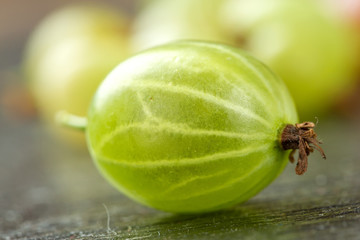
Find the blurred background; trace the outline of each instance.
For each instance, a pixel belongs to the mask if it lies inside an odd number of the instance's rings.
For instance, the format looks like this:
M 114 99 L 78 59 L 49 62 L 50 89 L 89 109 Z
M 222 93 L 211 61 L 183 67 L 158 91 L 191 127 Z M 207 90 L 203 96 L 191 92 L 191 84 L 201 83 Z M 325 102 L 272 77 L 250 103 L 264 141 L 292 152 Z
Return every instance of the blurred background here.
M 0 214 L 0 229 L 15 229 L 18 223 L 46 215 L 58 213 L 72 205 L 68 202 L 77 203 L 86 199 L 101 202 L 107 196 L 119 196 L 99 175 L 90 160 L 82 133 L 75 133 L 59 127 L 54 122 L 55 113 L 62 109 L 81 116 L 86 116 L 87 107 L 97 87 L 107 74 L 121 61 L 143 49 L 178 39 L 194 39 L 221 42 L 245 49 L 266 64 L 284 80 L 294 98 L 301 121 L 317 121 L 328 129 L 336 128 L 340 125 L 346 125 L 348 129 L 359 129 L 360 111 L 360 0 L 196 0 L 157 0 L 85 1 L 1 0 L 0 7 Z M 338 135 L 342 138 L 356 139 L 357 130 L 350 136 Z M 336 135 L 329 135 L 328 139 L 336 139 Z M 57 206 L 52 208 L 49 202 Z
M 35 100 L 34 80 L 26 72 L 26 57 L 32 35 L 48 16 L 59 10 L 76 5 L 88 5 L 90 1 L 53 1 L 37 0 L 33 1 L 9 0 L 1 0 L 0 5 L 0 166 L 0 239 L 6 233 L 14 231 L 27 221 L 35 221 L 41 217 L 55 215 L 60 213 L 69 214 L 74 211 L 71 203 L 77 203 L 77 209 L 87 205 L 84 199 L 91 197 L 96 202 L 97 197 L 108 196 L 115 192 L 99 175 L 94 167 L 84 144 L 83 136 L 75 136 L 79 140 L 72 140 L 74 136 L 65 137 L 57 137 L 58 127 L 51 120 L 46 118 L 49 114 L 40 102 Z M 109 11 L 120 11 L 124 19 L 133 16 L 136 2 L 130 0 L 116 1 L 102 1 L 101 8 L 114 9 Z M 79 22 L 75 14 L 66 23 L 68 16 L 60 17 L 57 29 L 53 29 L 53 33 L 49 33 L 50 38 L 58 32 L 59 36 L 55 36 L 61 43 L 64 32 L 59 31 L 83 21 L 82 26 L 88 25 L 87 21 L 91 20 L 93 16 L 79 16 Z M 62 68 L 54 65 L 54 75 L 63 72 Z M 57 85 L 53 85 L 51 95 L 61 90 Z M 59 102 L 54 98 L 47 100 L 52 107 L 52 102 Z M 82 61 L 69 55 L 69 64 L 72 58 L 76 62 Z M 76 106 L 76 100 L 68 100 Z M 44 32 L 44 41 L 49 36 Z M 92 1 L 95 6 L 100 1 Z M 68 97 L 62 96 L 60 102 Z M 95 190 L 89 195 L 89 189 Z M 45 45 L 38 43 L 39 48 Z M 65 80 L 67 84 L 72 81 Z M 82 92 L 78 88 L 76 92 Z M 29 60 L 30 64 L 34 60 Z

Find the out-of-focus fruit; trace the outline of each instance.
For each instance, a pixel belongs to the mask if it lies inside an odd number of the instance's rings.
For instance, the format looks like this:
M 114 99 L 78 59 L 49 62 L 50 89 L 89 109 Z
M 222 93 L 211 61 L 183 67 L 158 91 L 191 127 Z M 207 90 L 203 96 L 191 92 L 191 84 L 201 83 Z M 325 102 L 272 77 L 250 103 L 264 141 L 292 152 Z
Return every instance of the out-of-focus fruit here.
M 334 101 L 351 88 L 353 82 L 354 58 L 354 44 L 351 33 L 344 24 L 331 13 L 322 8 L 318 2 L 310 0 L 256 0 L 252 1 L 240 0 L 228 0 L 223 6 L 221 18 L 224 27 L 234 40 L 241 39 L 241 45 L 270 66 L 285 82 L 294 98 L 301 117 L 314 117 L 329 110 Z
M 360 1 L 358 0 L 323 0 L 324 2 L 337 11 L 345 18 L 356 24 L 360 26 Z
M 215 41 L 226 42 L 226 38 L 221 33 L 221 31 L 218 27 L 218 22 L 216 17 L 219 7 L 223 0 L 157 0 L 147 2 L 146 7 L 139 13 L 133 26 L 134 32 L 132 39 L 133 48 L 137 51 L 168 42 L 180 39 L 205 39 L 211 41 Z
M 356 74 L 355 78 L 357 81 L 356 86 L 354 86 L 350 94 L 348 94 L 341 99 L 336 106 L 336 110 L 341 113 L 341 115 L 351 118 L 359 118 L 360 112 L 360 0 L 323 0 L 324 6 L 331 9 L 338 14 L 338 16 L 350 26 L 355 34 L 354 38 L 356 42 L 356 48 L 353 50 L 356 55 Z
M 29 41 L 24 61 L 25 74 L 37 103 L 40 114 L 51 124 L 57 111 L 64 110 L 76 114 L 85 115 L 92 97 L 97 87 L 111 69 L 129 55 L 129 46 L 128 39 L 129 35 L 127 18 L 120 12 L 102 5 L 86 5 L 70 5 L 51 14 L 36 28 Z M 77 137 L 72 134 L 68 139 L 79 138 L 84 142 L 84 135 Z

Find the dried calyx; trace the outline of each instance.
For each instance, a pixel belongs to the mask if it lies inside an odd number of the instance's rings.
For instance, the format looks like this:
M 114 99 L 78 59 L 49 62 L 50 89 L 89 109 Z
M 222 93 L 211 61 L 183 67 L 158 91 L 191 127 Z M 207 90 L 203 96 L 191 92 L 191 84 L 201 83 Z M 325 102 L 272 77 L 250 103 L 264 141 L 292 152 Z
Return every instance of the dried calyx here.
M 296 174 L 301 175 L 305 173 L 307 169 L 308 163 L 308 155 L 315 149 L 319 151 L 324 159 L 326 159 L 323 149 L 318 145 L 322 143 L 318 140 L 317 141 L 317 136 L 313 129 L 315 126 L 315 124 L 311 122 L 306 122 L 293 125 L 290 124 L 286 125 L 281 135 L 281 145 L 284 150 L 293 149 L 289 156 L 290 163 L 293 163 L 295 159 L 293 158 L 297 148 L 299 151 L 299 155 L 297 163 L 295 170 L 296 170 Z

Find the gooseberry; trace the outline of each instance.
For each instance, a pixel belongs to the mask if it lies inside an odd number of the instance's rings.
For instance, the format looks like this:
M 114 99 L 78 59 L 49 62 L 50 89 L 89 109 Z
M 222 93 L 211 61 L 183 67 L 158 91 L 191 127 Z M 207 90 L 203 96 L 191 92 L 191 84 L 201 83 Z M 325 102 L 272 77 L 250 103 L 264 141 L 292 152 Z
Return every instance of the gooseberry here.
M 243 51 L 229 46 L 213 43 L 193 41 L 179 41 L 146 50 L 124 61 L 113 70 L 101 84 L 94 97 L 87 116 L 87 123 L 82 125 L 86 132 L 89 149 L 96 165 L 105 178 L 126 195 L 146 205 L 165 211 L 181 213 L 192 213 L 218 210 L 249 199 L 273 181 L 283 170 L 289 156 L 287 149 L 299 149 L 299 160 L 296 170 L 299 175 L 306 171 L 307 157 L 314 147 L 321 150 L 313 129 L 314 123 L 293 124 L 298 120 L 293 101 L 282 81 L 262 63 Z M 72 117 L 64 113 L 59 120 L 71 126 Z M 77 121 L 76 127 L 81 127 L 81 122 Z
M 328 112 L 332 105 L 351 89 L 354 83 L 353 78 L 355 63 L 355 46 L 354 35 L 350 28 L 332 12 L 316 1 L 310 0 L 256 0 L 252 1 L 240 0 L 226 0 L 219 16 L 224 27 L 234 40 L 241 39 L 241 45 L 259 59 L 269 65 L 284 81 L 294 99 L 301 118 L 311 117 Z
M 218 20 L 216 17 L 218 10 L 223 0 L 174 0 L 170 1 L 166 0 L 158 0 L 148 2 L 137 15 L 132 27 L 131 45 L 137 51 L 176 40 L 186 39 L 214 41 L 221 42 L 227 42 L 228 38 L 224 35 L 219 27 Z
M 86 114 L 91 99 L 99 84 L 110 70 L 114 68 L 118 63 L 129 55 L 127 23 L 127 19 L 122 13 L 103 5 L 95 4 L 72 4 L 51 13 L 44 19 L 34 31 L 29 40 L 24 58 L 24 71 L 41 117 L 47 122 L 50 129 L 55 130 L 57 136 L 65 136 L 67 140 L 86 143 L 84 134 L 75 137 L 73 132 L 67 132 L 53 124 L 53 115 L 60 110 L 64 110 L 81 115 Z

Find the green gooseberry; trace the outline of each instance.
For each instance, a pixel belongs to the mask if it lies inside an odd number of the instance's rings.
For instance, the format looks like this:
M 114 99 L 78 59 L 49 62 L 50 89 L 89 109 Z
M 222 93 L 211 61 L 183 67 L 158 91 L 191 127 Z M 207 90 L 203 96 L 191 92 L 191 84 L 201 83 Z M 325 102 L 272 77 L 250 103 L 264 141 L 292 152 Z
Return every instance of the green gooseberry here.
M 23 61 L 24 74 L 39 111 L 39 114 L 53 132 L 67 140 L 85 146 L 85 135 L 61 128 L 53 124 L 53 115 L 62 109 L 79 115 L 85 115 L 93 96 L 100 83 L 113 68 L 130 54 L 130 48 L 128 42 L 129 35 L 128 29 L 128 21 L 124 14 L 102 4 L 76 3 L 56 10 L 43 19 L 34 30 L 27 43 Z
M 287 149 L 299 149 L 300 155 L 296 173 L 301 174 L 306 171 L 307 155 L 314 150 L 310 143 L 318 147 L 313 123 L 294 124 L 298 119 L 293 101 L 282 81 L 269 70 L 265 65 L 241 50 L 221 44 L 195 41 L 179 41 L 146 50 L 124 61 L 110 73 L 97 90 L 88 113 L 87 120 L 64 114 L 59 116 L 59 122 L 85 129 L 89 149 L 96 165 L 104 177 L 123 193 L 141 203 L 165 211 L 179 213 L 192 213 L 213 211 L 246 201 L 268 185 L 282 172 L 289 156 Z
M 255 0 L 251 1 L 241 0 L 225 0 L 219 15 L 220 23 L 231 40 L 241 39 L 240 45 L 266 64 L 277 74 L 281 77 L 287 86 L 294 100 L 301 119 L 327 114 L 338 100 L 350 92 L 355 83 L 354 72 L 356 64 L 356 48 L 355 33 L 327 7 L 317 1 L 309 0 Z

